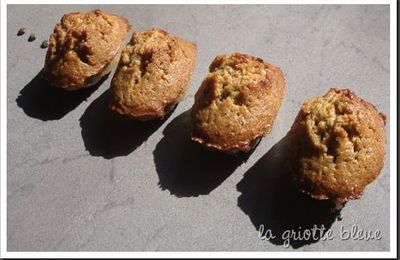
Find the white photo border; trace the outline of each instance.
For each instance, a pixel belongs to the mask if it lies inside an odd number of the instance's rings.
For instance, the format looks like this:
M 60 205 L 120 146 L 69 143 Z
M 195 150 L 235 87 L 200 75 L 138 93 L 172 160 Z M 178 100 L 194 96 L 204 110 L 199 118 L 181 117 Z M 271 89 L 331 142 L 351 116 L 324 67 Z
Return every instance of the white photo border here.
M 290 257 L 303 258 L 397 258 L 397 108 L 397 2 L 393 0 L 374 1 L 344 0 L 331 1 L 303 0 L 297 1 L 291 0 L 278 0 L 260 1 L 250 0 L 244 1 L 210 0 L 204 0 L 200 2 L 176 0 L 171 1 L 139 0 L 132 1 L 114 0 L 91 0 L 83 2 L 79 0 L 56 0 L 48 1 L 40 0 L 34 1 L 24 0 L 1 0 L 1 63 L 0 120 L 1 137 L 0 142 L 1 158 L 0 162 L 1 176 L 1 197 L 0 254 L 0 258 L 152 258 L 156 257 L 171 258 L 188 258 L 192 257 L 215 258 L 242 258 L 246 257 L 257 258 L 286 258 Z M 13 252 L 7 251 L 7 127 L 7 6 L 10 4 L 114 4 L 237 4 L 320 4 L 385 4 L 390 5 L 390 117 L 390 200 L 390 251 L 386 252 Z

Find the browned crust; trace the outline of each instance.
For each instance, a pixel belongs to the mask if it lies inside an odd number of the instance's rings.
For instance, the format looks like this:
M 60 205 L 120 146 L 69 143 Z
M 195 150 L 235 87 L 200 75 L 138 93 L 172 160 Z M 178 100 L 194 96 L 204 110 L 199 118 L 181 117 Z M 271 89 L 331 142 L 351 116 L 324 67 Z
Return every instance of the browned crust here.
M 113 60 L 118 59 L 124 44 L 124 40 L 130 29 L 130 24 L 125 18 L 115 15 L 107 13 L 97 9 L 86 13 L 75 12 L 64 15 L 59 23 L 55 26 L 54 31 L 50 36 L 49 43 L 49 47 L 46 56 L 44 71 L 44 77 L 54 86 L 70 90 L 78 89 L 90 86 L 94 84 L 111 71 Z
M 386 117 L 376 109 L 376 107 L 356 95 L 348 89 L 331 88 L 324 96 L 306 100 L 297 116 L 288 136 L 290 140 L 289 165 L 292 171 L 296 183 L 299 189 L 316 199 L 329 199 L 339 204 L 351 199 L 359 199 L 366 186 L 376 179 L 383 167 L 385 151 L 385 132 L 384 128 Z
M 160 119 L 170 112 L 173 107 L 181 100 L 186 92 L 195 65 L 196 55 L 196 45 L 180 38 L 169 35 L 166 31 L 154 29 L 144 32 L 135 32 L 132 36 L 130 43 L 126 46 L 121 57 L 120 63 L 113 78 L 111 87 L 112 93 L 112 99 L 110 105 L 111 109 L 123 115 L 126 115 L 136 119 L 143 120 Z
M 286 86 L 283 73 L 278 67 L 265 63 L 262 59 L 239 53 L 234 53 L 229 57 L 223 55 L 217 56 L 209 67 L 210 72 L 205 78 L 195 96 L 195 102 L 192 109 L 192 139 L 208 147 L 229 153 L 246 152 L 250 151 L 259 138 L 269 133 L 281 105 Z

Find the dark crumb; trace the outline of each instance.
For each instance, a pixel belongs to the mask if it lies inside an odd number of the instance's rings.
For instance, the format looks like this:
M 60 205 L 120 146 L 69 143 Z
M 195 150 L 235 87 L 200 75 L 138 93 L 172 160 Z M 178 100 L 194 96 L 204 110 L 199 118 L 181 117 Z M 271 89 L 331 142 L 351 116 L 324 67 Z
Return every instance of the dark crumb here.
M 47 48 L 48 46 L 48 41 L 46 40 L 44 40 L 41 45 L 40 47 L 43 49 Z
M 17 33 L 17 36 L 21 36 L 21 35 L 25 34 L 26 30 L 26 28 L 20 28 Z
M 339 221 L 342 221 L 343 219 L 342 215 L 340 213 L 337 217 L 338 222 Z
M 30 34 L 30 35 L 28 39 L 29 42 L 31 42 L 35 40 L 36 39 L 36 35 L 34 33 Z

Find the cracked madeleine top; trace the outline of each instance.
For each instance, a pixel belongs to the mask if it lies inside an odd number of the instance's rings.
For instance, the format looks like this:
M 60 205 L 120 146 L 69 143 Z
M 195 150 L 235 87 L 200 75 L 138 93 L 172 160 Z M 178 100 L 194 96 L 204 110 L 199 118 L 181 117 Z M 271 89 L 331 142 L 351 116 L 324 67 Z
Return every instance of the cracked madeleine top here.
M 209 67 L 209 73 L 205 78 L 195 96 L 195 103 L 192 109 L 192 122 L 193 126 L 192 139 L 209 147 L 232 153 L 239 151 L 249 151 L 256 140 L 270 131 L 279 109 L 285 92 L 285 81 L 283 73 L 278 67 L 265 63 L 262 59 L 239 53 L 234 53 L 230 56 L 217 56 Z
M 196 45 L 192 43 L 173 36 L 162 30 L 152 29 L 145 32 L 137 32 L 133 33 L 130 43 L 124 49 L 116 72 L 113 78 L 111 87 L 112 93 L 112 97 L 110 108 L 118 113 L 132 117 L 141 120 L 146 120 L 164 117 L 176 104 L 184 96 L 195 65 L 196 53 Z
M 372 182 L 379 174 L 384 162 L 385 146 L 385 134 L 384 127 L 386 118 L 383 114 L 378 112 L 374 106 L 357 96 L 351 90 L 331 88 L 324 96 L 312 98 L 305 101 L 289 133 L 290 143 L 289 164 L 294 174 L 295 180 L 299 188 L 313 197 L 319 199 L 330 199 L 339 204 L 349 199 L 355 199 L 361 196 L 366 185 Z
M 121 17 L 98 10 L 85 13 L 70 13 L 63 16 L 60 23 L 56 25 L 54 31 L 50 36 L 49 45 L 46 57 L 44 72 L 45 78 L 53 85 L 63 88 L 77 88 L 84 87 L 89 84 L 92 78 L 97 76 L 103 72 L 124 46 L 124 40 L 130 28 L 128 21 Z

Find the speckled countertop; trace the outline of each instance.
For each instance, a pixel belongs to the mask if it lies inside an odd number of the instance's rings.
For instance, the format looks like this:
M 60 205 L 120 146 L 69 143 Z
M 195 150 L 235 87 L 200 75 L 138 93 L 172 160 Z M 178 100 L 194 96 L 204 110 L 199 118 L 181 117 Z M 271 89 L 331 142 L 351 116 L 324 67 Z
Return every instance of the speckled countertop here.
M 325 204 L 317 203 L 297 194 L 289 183 L 284 165 L 287 145 L 283 138 L 290 127 L 304 99 L 325 93 L 332 86 L 350 88 L 389 116 L 389 6 L 362 6 L 351 5 L 341 6 L 178 6 L 122 6 L 8 5 L 7 53 L 8 99 L 7 243 L 10 251 L 126 250 L 130 251 L 155 250 L 219 250 L 273 251 L 280 250 L 358 250 L 389 250 L 389 139 L 385 165 L 378 180 L 368 187 L 362 199 L 349 202 L 341 212 L 341 221 L 331 214 Z M 187 96 L 164 122 L 141 124 L 115 118 L 106 108 L 105 97 L 111 76 L 96 88 L 70 93 L 47 90 L 39 76 L 46 51 L 40 48 L 41 42 L 46 39 L 63 14 L 72 11 L 85 11 L 96 7 L 125 16 L 137 31 L 157 26 L 198 44 L 198 58 Z M 200 150 L 189 142 L 189 110 L 193 102 L 193 96 L 207 72 L 209 64 L 217 54 L 239 51 L 258 56 L 281 67 L 287 77 L 287 92 L 273 130 L 248 158 L 233 158 Z M 311 241 L 290 241 L 286 248 L 282 236 L 286 230 L 308 229 L 315 224 L 330 229 L 334 239 L 318 239 Z M 340 238 L 341 231 L 350 229 L 354 225 L 363 230 L 380 230 L 382 239 L 370 241 Z M 270 240 L 258 238 L 260 224 L 277 236 Z M 27 41 L 30 32 L 36 32 L 37 39 L 31 43 Z M 17 37 L 19 27 L 27 27 L 27 34 Z

